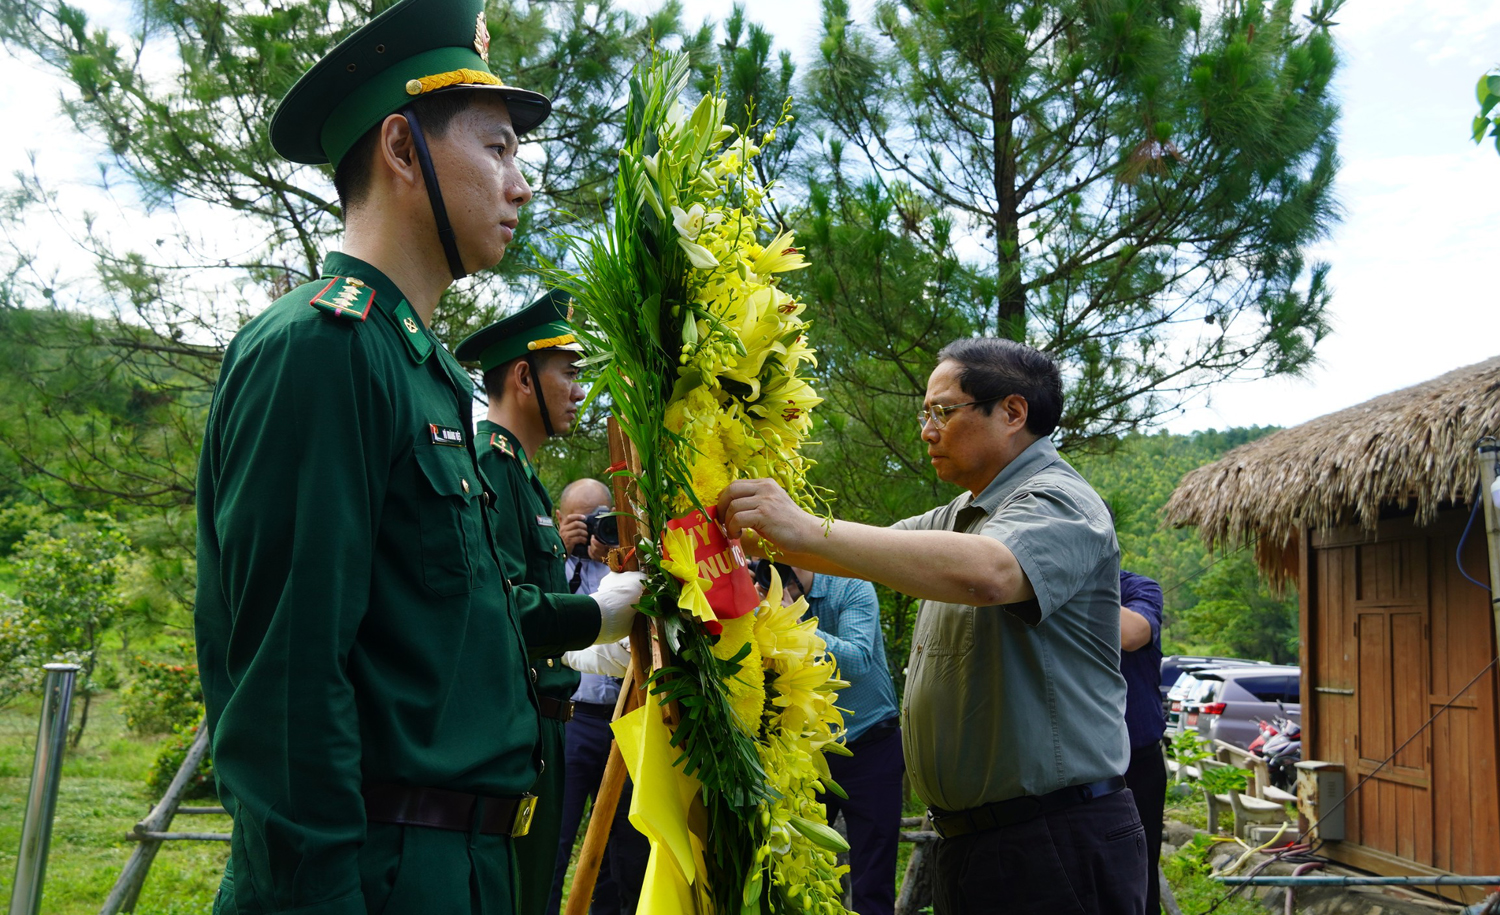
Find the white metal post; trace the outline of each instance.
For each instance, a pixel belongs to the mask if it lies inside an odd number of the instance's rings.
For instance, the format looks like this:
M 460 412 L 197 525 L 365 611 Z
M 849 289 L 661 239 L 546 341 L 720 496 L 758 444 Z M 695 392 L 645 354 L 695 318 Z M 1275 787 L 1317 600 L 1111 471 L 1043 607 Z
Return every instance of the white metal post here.
M 39 915 L 45 872 L 63 760 L 66 748 L 70 708 L 79 665 L 54 663 L 43 665 L 47 672 L 32 774 L 24 817 L 16 873 L 9 909 L 10 915 Z

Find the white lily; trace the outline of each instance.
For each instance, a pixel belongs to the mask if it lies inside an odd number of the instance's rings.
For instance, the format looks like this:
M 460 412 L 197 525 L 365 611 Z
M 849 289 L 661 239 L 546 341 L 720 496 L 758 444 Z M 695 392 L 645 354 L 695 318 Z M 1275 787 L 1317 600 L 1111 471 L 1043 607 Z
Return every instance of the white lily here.
M 712 269 L 718 266 L 719 262 L 708 249 L 680 236 L 676 241 L 686 254 L 693 267 L 701 269 Z
M 673 223 L 680 237 L 694 243 L 704 228 L 718 224 L 723 218 L 722 213 L 706 213 L 702 203 L 695 203 L 686 211 L 675 204 L 671 208 Z

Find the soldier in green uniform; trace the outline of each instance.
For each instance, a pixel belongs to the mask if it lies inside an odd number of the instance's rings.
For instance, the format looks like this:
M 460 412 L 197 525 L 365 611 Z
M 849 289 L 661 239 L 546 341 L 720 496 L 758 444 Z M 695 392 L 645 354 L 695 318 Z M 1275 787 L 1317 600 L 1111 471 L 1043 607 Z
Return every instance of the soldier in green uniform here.
M 606 618 L 638 601 L 642 573 L 609 573 L 593 596 L 571 594 L 565 572 L 566 549 L 555 525 L 552 501 L 530 462 L 549 437 L 568 433 L 586 391 L 577 381 L 580 349 L 569 323 L 570 308 L 566 294 L 554 291 L 522 310 L 473 334 L 455 349 L 458 359 L 480 364 L 489 401 L 488 417 L 479 423 L 480 465 L 495 490 L 497 510 L 505 521 L 493 529 L 505 574 L 513 583 L 523 633 L 531 652 L 542 719 L 542 747 L 547 766 L 535 789 L 538 800 L 530 834 L 516 843 L 523 915 L 541 915 L 551 890 L 561 828 L 565 723 L 572 717 L 572 696 L 579 684 L 579 674 L 562 663 L 550 632 L 567 625 L 583 628 L 577 620 Z M 587 647 L 595 634 L 591 629 L 567 649 Z
M 513 913 L 517 894 L 513 840 L 529 826 L 531 791 L 541 769 L 540 716 L 523 637 L 491 533 L 502 520 L 480 467 L 472 425 L 473 381 L 428 328 L 441 294 L 452 280 L 500 261 L 531 192 L 516 163 L 517 139 L 550 113 L 546 97 L 505 85 L 487 69 L 488 33 L 481 0 L 401 0 L 339 44 L 288 92 L 271 123 L 272 144 L 293 162 L 333 164 L 345 222 L 343 251 L 327 255 L 320 277 L 284 295 L 239 332 L 226 352 L 205 433 L 198 478 L 197 647 L 220 795 L 234 822 L 230 860 L 215 903 L 216 914 Z M 578 643 L 577 623 L 530 626 L 531 647 L 556 651 Z M 596 612 L 587 635 L 620 638 L 630 622 L 603 628 Z

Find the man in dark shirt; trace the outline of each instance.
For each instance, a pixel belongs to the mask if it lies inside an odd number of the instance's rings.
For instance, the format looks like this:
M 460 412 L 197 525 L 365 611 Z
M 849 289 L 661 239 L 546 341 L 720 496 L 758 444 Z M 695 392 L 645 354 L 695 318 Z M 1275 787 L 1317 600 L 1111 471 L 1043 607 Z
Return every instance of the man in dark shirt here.
M 1120 666 L 1127 685 L 1126 722 L 1132 754 L 1125 778 L 1132 792 L 1146 834 L 1148 858 L 1146 915 L 1158 915 L 1160 908 L 1160 887 L 1158 869 L 1162 839 L 1166 774 L 1161 744 L 1165 729 L 1165 718 L 1159 692 L 1162 654 L 1160 634 L 1162 622 L 1163 595 L 1159 584 L 1148 577 L 1122 570 L 1120 574 L 1121 608 L 1120 612 L 1121 650 Z

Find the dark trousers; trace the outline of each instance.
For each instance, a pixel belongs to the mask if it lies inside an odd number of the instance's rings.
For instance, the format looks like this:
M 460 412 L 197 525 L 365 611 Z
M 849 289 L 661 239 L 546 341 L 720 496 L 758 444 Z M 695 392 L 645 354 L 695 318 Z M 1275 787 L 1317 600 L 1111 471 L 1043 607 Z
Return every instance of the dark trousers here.
M 566 779 L 562 796 L 562 819 L 551 892 L 546 911 L 550 915 L 557 915 L 561 906 L 563 882 L 580 825 L 585 801 L 597 792 L 608 759 L 613 736 L 607 716 L 613 708 L 602 706 L 586 706 L 580 702 L 579 710 L 568 724 L 565 743 Z M 599 872 L 590 909 L 591 915 L 628 915 L 635 911 L 649 855 L 649 842 L 629 824 L 628 813 L 631 796 L 631 783 L 627 780 L 622 791 Z M 596 717 L 601 712 L 607 717 Z
M 846 757 L 829 754 L 827 759 L 832 777 L 848 796 L 846 800 L 831 794 L 820 795 L 818 799 L 826 805 L 830 825 L 843 812 L 848 833 L 853 905 L 851 910 L 863 915 L 893 915 L 895 899 L 895 873 L 900 826 L 904 764 L 900 731 L 897 727 L 859 740 L 849 746 L 854 756 Z
M 977 915 L 982 912 L 1019 915 L 1142 915 L 1145 897 L 1145 838 L 1129 788 L 1117 793 L 1002 828 L 939 840 L 936 847 L 936 869 L 934 885 L 935 915 Z
M 1146 900 L 1146 915 L 1160 915 L 1160 888 L 1158 872 L 1164 825 L 1164 806 L 1167 783 L 1167 775 L 1160 741 L 1132 750 L 1129 766 L 1124 776 L 1135 801 L 1139 817 L 1145 830 L 1148 860 L 1147 865 L 1148 882 Z

